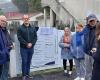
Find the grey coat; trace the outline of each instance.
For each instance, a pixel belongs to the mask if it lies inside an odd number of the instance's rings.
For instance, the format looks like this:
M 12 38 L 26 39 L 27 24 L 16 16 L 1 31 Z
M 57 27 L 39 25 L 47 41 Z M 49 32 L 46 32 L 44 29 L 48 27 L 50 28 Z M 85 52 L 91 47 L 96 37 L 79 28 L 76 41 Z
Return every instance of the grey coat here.
M 63 36 L 62 36 L 59 43 L 59 47 L 61 48 L 61 58 L 64 59 L 72 59 L 73 58 L 72 55 L 70 48 L 71 44 L 69 42 L 68 44 L 63 42 Z M 64 44 L 67 44 L 65 47 Z

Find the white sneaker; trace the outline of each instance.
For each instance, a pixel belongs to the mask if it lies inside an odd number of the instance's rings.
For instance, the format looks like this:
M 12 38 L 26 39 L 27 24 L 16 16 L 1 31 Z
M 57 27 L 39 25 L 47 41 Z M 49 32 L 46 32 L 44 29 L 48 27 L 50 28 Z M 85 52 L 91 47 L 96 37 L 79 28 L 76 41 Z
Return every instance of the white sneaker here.
M 85 78 L 81 78 L 81 80 L 85 80 Z
M 64 73 L 67 73 L 69 71 L 65 70 L 64 69 Z
M 82 80 L 80 79 L 82 78 L 78 77 L 73 80 Z
M 69 71 L 69 75 L 72 75 L 72 71 Z

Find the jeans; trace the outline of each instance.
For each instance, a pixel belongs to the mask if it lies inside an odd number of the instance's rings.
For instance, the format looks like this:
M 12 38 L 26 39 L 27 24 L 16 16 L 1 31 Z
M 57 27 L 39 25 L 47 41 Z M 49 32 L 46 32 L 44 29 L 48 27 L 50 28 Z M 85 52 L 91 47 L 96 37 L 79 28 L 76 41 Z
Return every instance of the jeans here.
M 0 80 L 8 80 L 8 76 L 9 68 L 9 62 L 5 62 L 7 63 L 3 64 L 1 77 Z
M 22 61 L 22 75 L 24 76 L 29 75 L 30 71 L 30 67 L 32 56 L 34 52 L 33 48 L 20 48 L 20 50 Z
M 93 68 L 93 64 L 94 60 L 93 60 L 92 56 L 90 56 L 86 54 L 85 55 L 85 63 L 86 71 L 85 80 L 91 80 L 92 72 Z
M 86 60 L 82 59 L 74 59 L 76 68 L 77 77 L 84 78 L 85 78 L 85 75 L 86 73 L 84 61 Z

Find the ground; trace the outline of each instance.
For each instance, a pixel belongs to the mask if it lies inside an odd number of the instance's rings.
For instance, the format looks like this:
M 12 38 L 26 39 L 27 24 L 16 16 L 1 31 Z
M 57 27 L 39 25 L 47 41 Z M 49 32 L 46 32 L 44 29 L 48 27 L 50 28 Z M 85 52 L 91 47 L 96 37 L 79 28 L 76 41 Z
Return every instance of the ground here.
M 75 76 L 75 71 L 73 71 L 73 73 L 71 77 L 69 79 L 68 77 L 63 75 L 63 71 L 61 70 L 62 71 L 57 71 L 49 72 L 38 74 L 33 75 L 31 80 L 74 80 Z M 18 78 L 9 79 L 12 80 L 21 80 L 21 77 L 16 77 Z

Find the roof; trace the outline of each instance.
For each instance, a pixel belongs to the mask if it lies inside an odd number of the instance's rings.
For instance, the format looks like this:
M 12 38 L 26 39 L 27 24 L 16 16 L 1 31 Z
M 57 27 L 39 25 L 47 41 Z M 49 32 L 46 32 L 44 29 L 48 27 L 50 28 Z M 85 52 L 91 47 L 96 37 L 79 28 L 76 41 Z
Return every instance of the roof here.
M 7 20 L 21 20 L 23 15 L 24 15 L 24 13 L 16 12 L 7 12 L 9 13 L 5 13 L 5 15 L 7 18 Z M 30 18 L 37 15 L 39 13 L 30 13 L 28 14 Z

